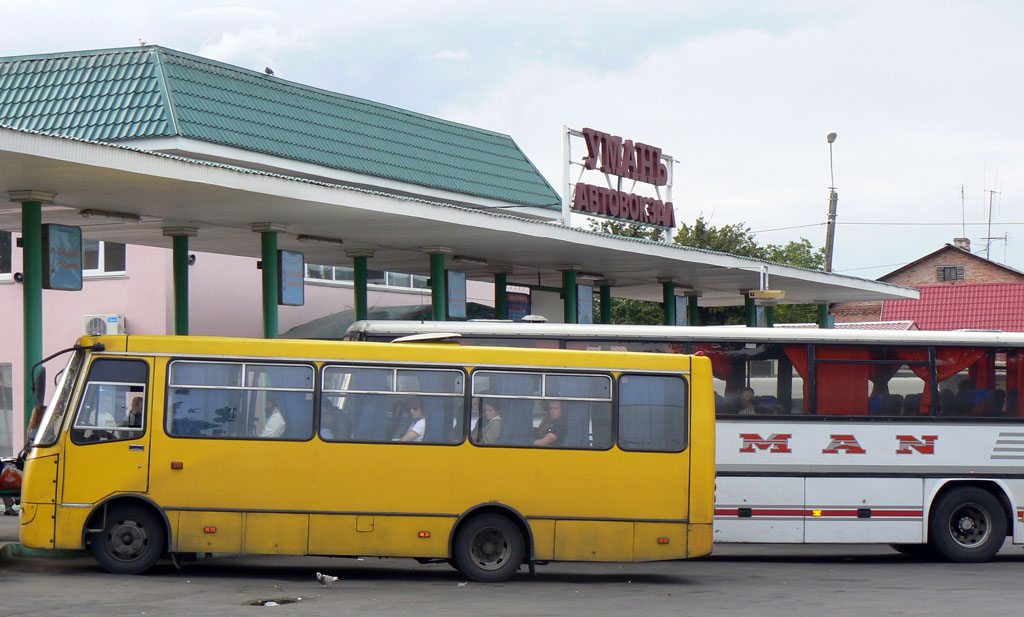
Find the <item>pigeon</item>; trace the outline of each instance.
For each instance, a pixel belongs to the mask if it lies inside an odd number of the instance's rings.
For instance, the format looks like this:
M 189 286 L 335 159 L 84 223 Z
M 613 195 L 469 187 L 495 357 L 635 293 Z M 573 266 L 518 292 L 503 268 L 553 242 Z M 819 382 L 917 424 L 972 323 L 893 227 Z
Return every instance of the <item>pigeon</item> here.
M 144 39 L 140 38 L 139 39 L 139 45 L 142 46 L 147 46 L 148 44 Z
M 271 76 L 275 74 L 273 70 L 269 67 L 265 67 L 264 69 L 264 73 Z
M 316 578 L 321 585 L 327 587 L 332 586 L 334 582 L 338 580 L 338 576 L 333 576 L 316 572 Z

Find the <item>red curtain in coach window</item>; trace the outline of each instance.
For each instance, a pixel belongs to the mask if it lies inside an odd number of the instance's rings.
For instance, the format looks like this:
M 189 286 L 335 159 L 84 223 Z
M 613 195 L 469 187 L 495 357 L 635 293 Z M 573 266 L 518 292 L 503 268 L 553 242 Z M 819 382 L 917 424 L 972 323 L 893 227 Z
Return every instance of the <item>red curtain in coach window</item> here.
M 991 353 L 987 353 L 976 362 L 969 367 L 969 378 L 974 384 L 976 389 L 983 390 L 988 390 L 995 389 L 995 355 L 994 351 Z
M 1011 417 L 1024 417 L 1024 403 L 1021 399 L 1021 393 L 1024 386 L 1024 350 L 1013 350 L 1006 353 L 1006 387 L 1007 391 L 1006 402 L 1006 414 Z
M 872 369 L 869 350 L 856 348 L 815 346 L 816 366 L 816 403 L 818 415 L 866 415 L 868 411 L 868 384 Z M 809 387 L 807 346 L 787 345 L 783 347 L 787 356 L 804 381 L 804 411 L 809 413 Z M 845 360 L 860 361 L 856 364 L 831 364 L 827 360 Z
M 714 377 L 725 381 L 725 393 L 727 397 L 738 393 L 746 384 L 745 380 L 746 374 L 745 367 L 746 363 L 744 359 L 735 355 L 736 349 L 723 344 L 692 344 L 691 349 L 695 355 L 702 355 L 710 358 Z
M 871 369 L 869 350 L 864 348 L 852 348 L 815 346 L 817 392 L 816 390 L 817 415 L 868 415 L 868 386 Z M 831 364 L 827 360 L 837 360 L 860 361 L 855 364 Z
M 897 372 L 900 367 L 898 364 L 871 364 L 869 379 L 872 385 L 870 396 L 873 397 L 889 393 L 888 383 Z M 887 350 L 885 351 L 876 351 L 871 353 L 871 360 L 898 360 L 895 354 Z
M 871 372 L 870 355 L 869 350 L 846 347 L 827 347 L 819 345 L 814 348 L 814 368 L 817 387 L 817 415 L 867 415 L 867 386 Z M 785 354 L 804 380 L 804 412 L 810 412 L 810 382 L 807 378 L 807 347 L 802 345 L 784 345 Z M 831 364 L 821 360 L 858 360 L 864 363 L 852 364 Z
M 986 355 L 987 350 L 982 348 L 952 347 L 941 347 L 936 349 L 936 374 L 939 382 L 949 378 L 976 363 Z M 930 409 L 931 384 L 929 365 L 909 365 L 915 373 L 927 383 L 922 398 L 920 409 L 922 414 L 928 414 Z M 927 350 L 922 348 L 902 349 L 898 352 L 900 359 L 920 361 L 928 361 Z
M 783 348 L 786 355 L 793 367 L 801 377 L 803 384 L 803 412 L 808 414 L 810 400 L 809 393 L 808 362 L 807 345 L 784 345 Z
M 694 355 L 708 356 L 711 360 L 713 372 L 713 377 L 726 380 L 734 369 L 734 359 L 729 350 L 725 350 L 713 344 L 693 344 L 691 348 Z

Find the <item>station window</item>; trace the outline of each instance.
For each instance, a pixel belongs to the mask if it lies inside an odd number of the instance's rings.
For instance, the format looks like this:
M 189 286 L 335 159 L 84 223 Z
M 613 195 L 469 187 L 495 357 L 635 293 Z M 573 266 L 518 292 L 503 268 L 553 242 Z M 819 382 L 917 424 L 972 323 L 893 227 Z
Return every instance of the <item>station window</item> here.
M 83 239 L 83 276 L 88 277 L 98 277 L 124 274 L 126 269 L 126 245 L 122 243 Z
M 10 280 L 12 276 L 12 258 L 13 246 L 12 233 L 8 231 L 0 231 L 0 280 Z
M 0 363 L 0 456 L 13 456 L 13 414 L 14 410 L 13 399 L 13 365 L 9 363 Z
M 367 270 L 367 281 L 369 285 L 376 285 L 402 289 L 425 289 L 429 287 L 428 277 L 420 275 L 414 275 L 376 270 Z M 306 264 L 306 281 L 326 282 L 330 281 L 344 283 L 354 281 L 354 271 L 352 267 Z

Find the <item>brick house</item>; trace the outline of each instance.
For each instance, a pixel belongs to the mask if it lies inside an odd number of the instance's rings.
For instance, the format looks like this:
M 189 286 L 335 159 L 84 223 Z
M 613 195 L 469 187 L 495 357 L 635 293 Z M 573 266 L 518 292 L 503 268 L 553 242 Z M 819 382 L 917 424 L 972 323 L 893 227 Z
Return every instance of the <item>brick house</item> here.
M 879 281 L 917 287 L 922 290 L 921 299 L 879 302 L 855 302 L 834 304 L 829 308 L 837 323 L 898 320 L 913 320 L 920 329 L 946 330 L 964 328 L 998 329 L 1006 331 L 1024 331 L 1024 272 L 997 263 L 971 253 L 969 239 L 957 238 L 954 242 L 880 277 Z

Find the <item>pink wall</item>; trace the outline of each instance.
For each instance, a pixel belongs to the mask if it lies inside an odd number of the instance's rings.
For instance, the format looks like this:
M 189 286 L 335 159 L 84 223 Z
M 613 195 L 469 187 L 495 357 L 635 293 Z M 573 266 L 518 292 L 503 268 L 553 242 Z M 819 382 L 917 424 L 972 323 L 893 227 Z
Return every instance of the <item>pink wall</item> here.
M 170 252 L 159 249 L 128 245 L 126 249 L 128 276 L 103 279 L 86 279 L 80 292 L 43 290 L 43 357 L 70 346 L 84 333 L 83 316 L 89 314 L 114 313 L 125 315 L 128 333 L 163 333 L 168 319 L 162 290 L 168 287 L 167 275 Z M 24 433 L 23 305 L 21 284 L 13 283 L 0 283 L 0 306 L 2 310 L 0 321 L 0 363 L 13 363 L 14 452 L 21 448 Z M 68 362 L 65 355 L 46 364 L 48 375 L 53 376 Z M 15 273 L 22 270 L 21 250 L 14 249 L 12 268 Z M 52 392 L 52 378 L 48 388 Z
M 127 276 L 103 279 L 86 279 L 81 292 L 43 291 L 43 357 L 69 346 L 84 333 L 83 316 L 89 314 L 124 314 L 128 334 L 170 334 L 173 330 L 173 282 L 170 250 L 128 245 L 126 249 Z M 196 252 L 196 263 L 189 268 L 190 335 L 262 337 L 261 271 L 256 268 L 256 259 Z M 20 284 L 0 282 L 0 362 L 13 364 L 14 408 L 14 452 L 22 447 L 24 429 L 22 288 Z M 281 332 L 320 317 L 353 308 L 353 293 L 350 285 L 312 283 L 305 286 L 305 305 L 298 307 L 279 306 L 279 328 Z M 423 305 L 432 302 L 429 290 L 392 291 L 370 290 L 368 297 L 369 306 Z M 467 297 L 469 301 L 493 304 L 493 284 L 468 281 Z M 67 357 L 62 357 L 46 364 L 51 378 L 66 365 Z M 21 251 L 14 249 L 13 254 L 13 272 L 22 270 Z

